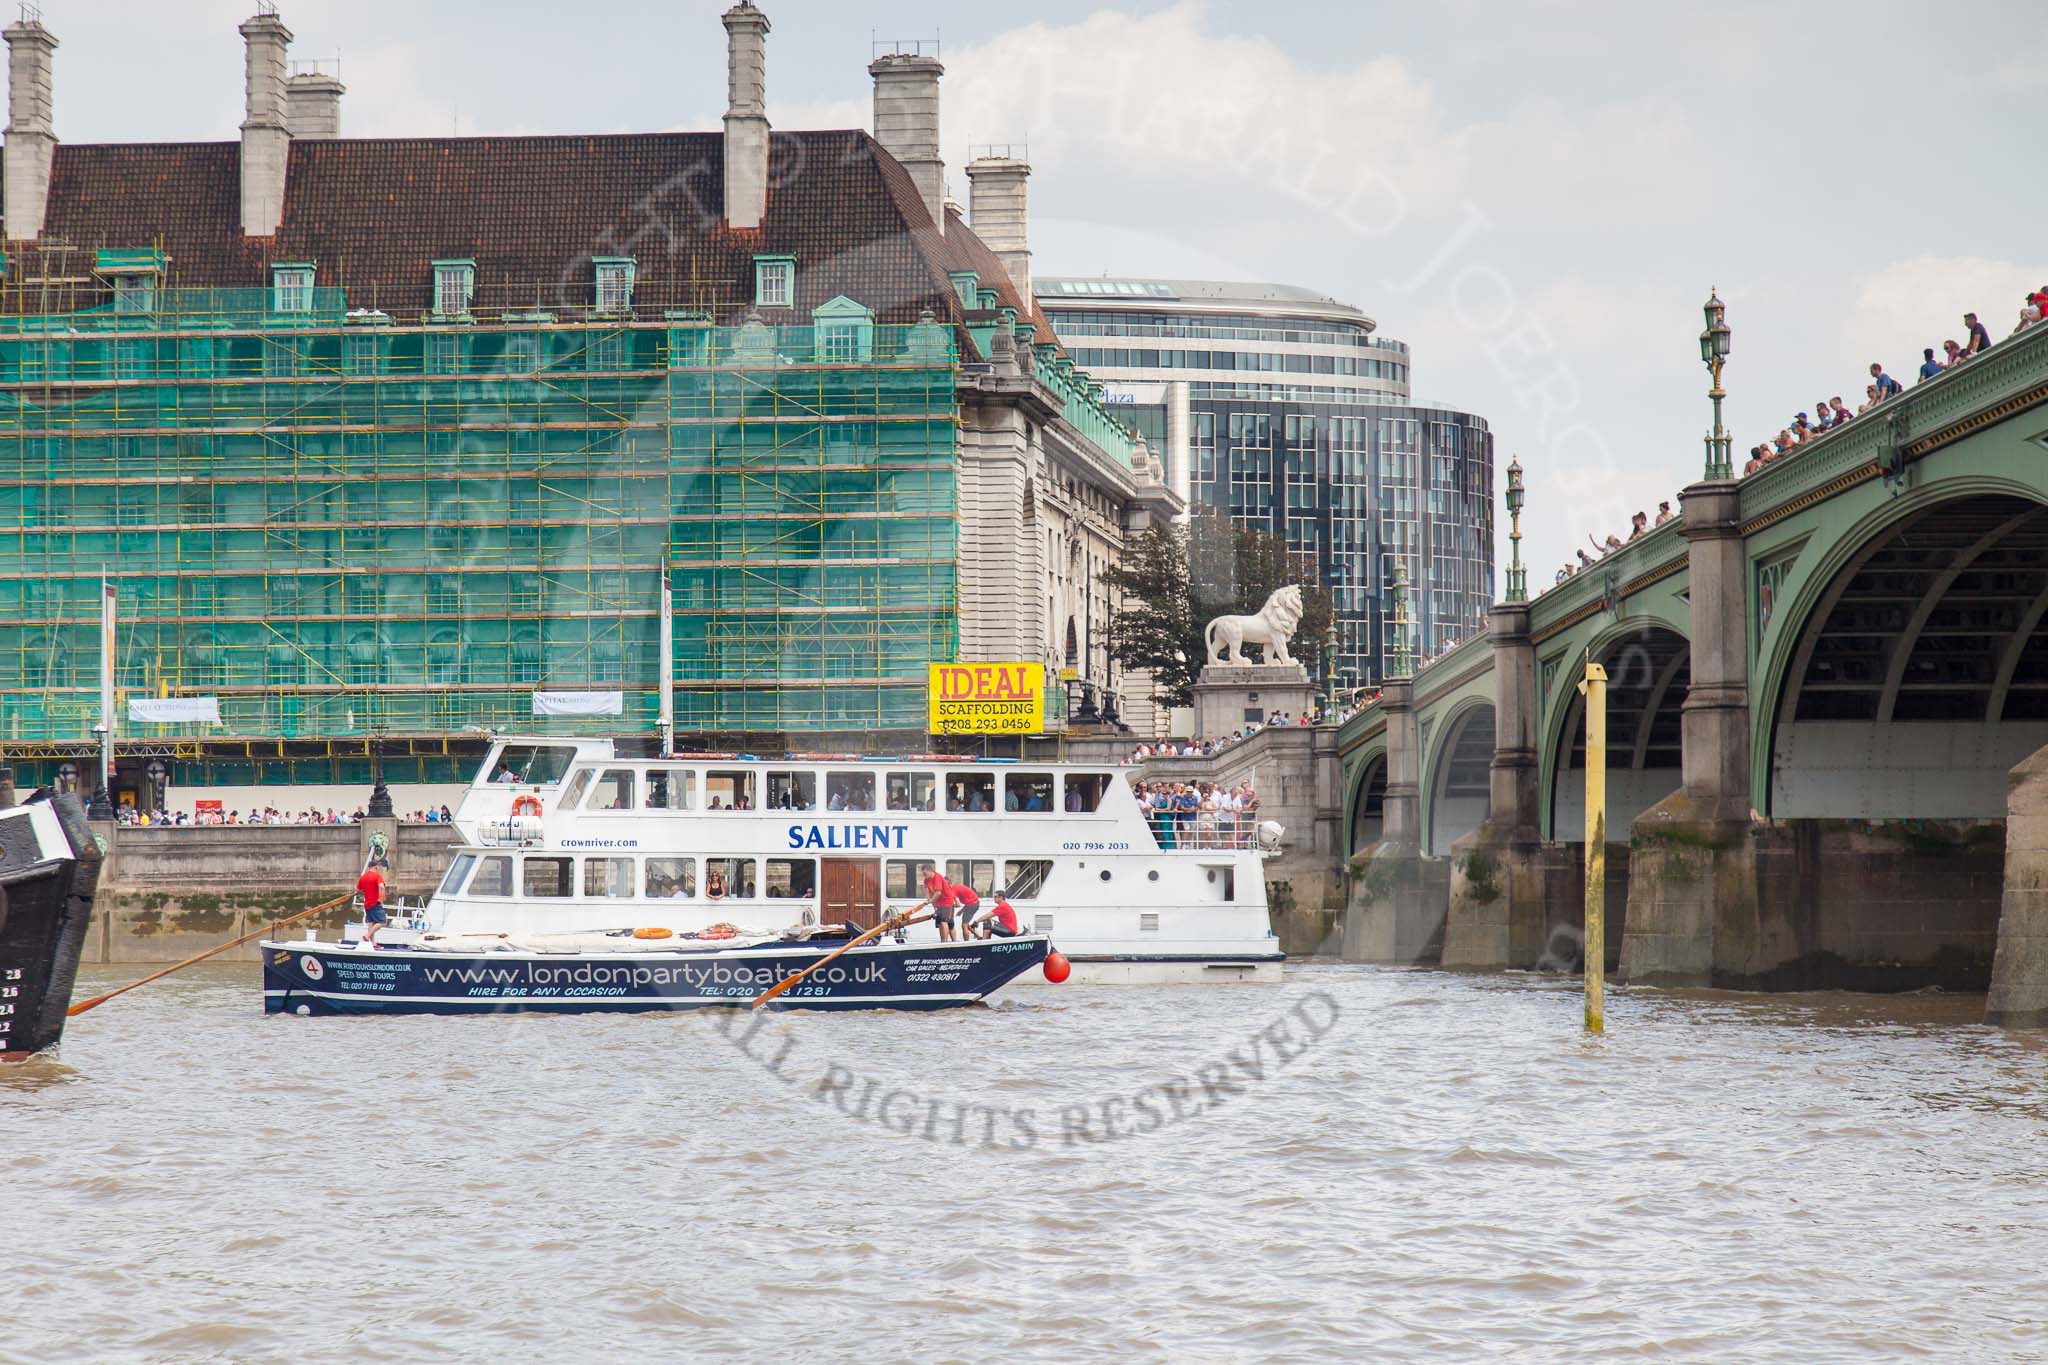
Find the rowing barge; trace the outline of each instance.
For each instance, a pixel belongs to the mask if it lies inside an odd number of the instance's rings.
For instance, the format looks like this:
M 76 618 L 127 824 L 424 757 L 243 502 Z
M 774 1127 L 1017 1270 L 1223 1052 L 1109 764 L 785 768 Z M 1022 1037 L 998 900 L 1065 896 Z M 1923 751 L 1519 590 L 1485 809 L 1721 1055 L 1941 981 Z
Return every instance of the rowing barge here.
M 356 944 L 268 940 L 263 943 L 265 1011 L 303 1015 L 646 1012 L 749 1005 L 769 988 L 813 969 L 768 1008 L 930 1010 L 973 1004 L 1047 960 L 1051 944 L 1042 934 L 951 943 L 878 941 L 849 947 L 848 931 L 836 925 L 773 935 L 741 932 L 733 937 L 639 937 L 634 930 L 557 935 L 421 935 L 402 947 L 372 949 Z

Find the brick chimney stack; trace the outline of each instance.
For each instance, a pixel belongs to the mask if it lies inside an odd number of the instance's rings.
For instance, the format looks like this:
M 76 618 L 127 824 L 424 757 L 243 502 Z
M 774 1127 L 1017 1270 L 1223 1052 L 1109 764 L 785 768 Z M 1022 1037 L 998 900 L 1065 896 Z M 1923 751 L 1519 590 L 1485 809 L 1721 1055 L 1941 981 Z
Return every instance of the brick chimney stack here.
M 257 14 L 239 26 L 246 45 L 245 88 L 246 116 L 241 128 L 240 179 L 241 224 L 244 237 L 275 237 L 282 219 L 290 138 L 287 116 L 287 51 L 293 36 L 276 14 L 274 6 L 262 3 Z
M 768 174 L 770 127 L 765 111 L 765 39 L 771 27 L 766 15 L 749 0 L 740 0 L 721 17 L 728 34 L 728 109 L 724 117 L 723 149 L 725 222 L 730 228 L 757 229 L 764 219 Z
M 53 128 L 53 55 L 59 40 L 25 9 L 23 19 L 3 30 L 9 53 L 9 115 L 4 142 L 5 237 L 9 240 L 35 240 L 43 225 L 57 140 Z
M 909 170 L 935 226 L 944 232 L 945 167 L 940 151 L 940 121 L 939 82 L 944 70 L 938 58 L 913 51 L 886 54 L 874 60 L 868 69 L 873 79 L 874 134 L 878 143 Z

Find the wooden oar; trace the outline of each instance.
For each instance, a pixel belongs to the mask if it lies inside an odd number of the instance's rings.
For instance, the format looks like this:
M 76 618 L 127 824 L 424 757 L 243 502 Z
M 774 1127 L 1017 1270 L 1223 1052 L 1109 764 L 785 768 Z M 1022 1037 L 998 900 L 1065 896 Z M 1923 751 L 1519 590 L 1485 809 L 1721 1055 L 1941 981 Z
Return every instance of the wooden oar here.
M 70 1006 L 66 1017 L 76 1016 L 141 986 L 148 984 L 197 963 L 302 919 L 333 909 L 349 901 L 355 893 L 351 892 L 319 905 L 274 922 L 262 928 L 168 967 L 115 990 Z
M 752 1008 L 758 1008 L 787 991 L 811 974 L 856 947 L 884 933 L 929 919 L 930 913 L 920 915 L 915 912 L 921 906 L 886 920 L 823 957 L 801 972 L 766 990 L 752 1001 Z

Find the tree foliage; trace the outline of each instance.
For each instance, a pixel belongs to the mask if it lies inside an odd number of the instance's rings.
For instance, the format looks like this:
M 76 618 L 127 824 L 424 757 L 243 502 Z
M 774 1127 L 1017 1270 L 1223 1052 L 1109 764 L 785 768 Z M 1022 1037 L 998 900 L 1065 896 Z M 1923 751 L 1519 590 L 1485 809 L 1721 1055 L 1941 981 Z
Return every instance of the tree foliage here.
M 1304 616 L 1289 648 L 1317 676 L 1321 676 L 1323 636 L 1332 616 L 1329 592 L 1313 582 L 1313 570 L 1278 537 L 1264 531 L 1234 525 L 1212 509 L 1201 509 L 1184 525 L 1153 525 L 1128 548 L 1121 564 L 1104 575 L 1108 584 L 1124 596 L 1110 644 L 1111 655 L 1122 668 L 1150 670 L 1158 701 L 1174 707 L 1192 704 L 1192 686 L 1207 661 L 1206 626 L 1217 615 L 1256 613 L 1272 592 L 1291 582 L 1303 587 Z

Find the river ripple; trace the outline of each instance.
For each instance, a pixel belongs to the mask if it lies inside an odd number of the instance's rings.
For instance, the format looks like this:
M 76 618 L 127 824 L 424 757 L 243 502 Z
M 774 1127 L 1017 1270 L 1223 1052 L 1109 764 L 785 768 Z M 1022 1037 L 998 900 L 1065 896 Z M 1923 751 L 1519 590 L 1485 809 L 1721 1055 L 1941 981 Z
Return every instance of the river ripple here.
M 1581 1035 L 1576 990 L 1561 983 L 1307 963 L 1278 987 L 1035 989 L 998 1006 L 934 1015 L 777 1015 L 742 1049 L 707 1016 L 370 1020 L 263 1018 L 249 968 L 195 969 L 75 1020 L 62 1058 L 0 1072 L 0 1220 L 11 1270 L 0 1358 L 28 1361 L 151 1359 L 279 1360 L 733 1355 L 817 1358 L 1524 1359 L 1634 1355 L 1706 1359 L 2043 1358 L 2048 1297 L 2048 1043 L 1979 1025 L 1982 998 L 1612 992 L 1607 1036 Z M 89 970 L 81 998 L 129 974 Z

